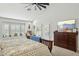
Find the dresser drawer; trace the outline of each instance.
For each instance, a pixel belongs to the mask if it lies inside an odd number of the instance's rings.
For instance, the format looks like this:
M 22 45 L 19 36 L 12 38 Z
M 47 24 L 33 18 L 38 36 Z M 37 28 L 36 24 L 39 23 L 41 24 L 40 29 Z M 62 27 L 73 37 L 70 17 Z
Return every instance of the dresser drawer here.
M 76 38 L 71 37 L 71 38 L 68 39 L 68 42 L 72 42 L 72 43 L 76 42 Z
M 62 48 L 67 48 L 67 45 L 65 44 L 60 43 L 59 46 L 64 47 Z
M 69 45 L 68 48 L 69 50 L 76 51 L 76 46 L 73 46 Z

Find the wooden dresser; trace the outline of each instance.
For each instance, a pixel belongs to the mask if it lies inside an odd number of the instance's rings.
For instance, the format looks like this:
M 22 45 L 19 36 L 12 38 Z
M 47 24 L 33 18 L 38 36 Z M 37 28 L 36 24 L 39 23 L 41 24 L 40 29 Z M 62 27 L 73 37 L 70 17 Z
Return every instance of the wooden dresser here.
M 77 48 L 77 42 L 76 44 L 78 32 L 61 32 L 55 31 L 54 34 L 54 45 L 68 49 L 76 52 Z

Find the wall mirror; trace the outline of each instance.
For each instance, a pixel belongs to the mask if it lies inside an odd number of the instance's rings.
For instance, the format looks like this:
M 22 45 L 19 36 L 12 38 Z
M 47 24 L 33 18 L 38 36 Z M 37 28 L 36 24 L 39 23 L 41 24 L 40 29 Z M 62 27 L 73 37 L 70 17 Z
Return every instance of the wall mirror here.
M 76 32 L 77 28 L 76 27 L 76 20 L 67 20 L 65 21 L 61 21 L 57 23 L 57 27 L 58 31 L 62 31 L 67 32 L 65 31 L 69 32 L 73 32 L 71 31 Z

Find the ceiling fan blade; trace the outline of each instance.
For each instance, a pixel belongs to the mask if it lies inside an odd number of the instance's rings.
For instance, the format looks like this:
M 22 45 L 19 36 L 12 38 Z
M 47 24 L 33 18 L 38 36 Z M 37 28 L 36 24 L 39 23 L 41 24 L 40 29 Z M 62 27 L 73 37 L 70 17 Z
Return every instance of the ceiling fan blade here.
M 42 10 L 40 6 L 37 4 L 35 5 L 41 10 Z
M 46 6 L 39 4 L 38 5 L 44 8 L 46 8 Z
M 42 5 L 49 5 L 49 3 L 39 3 Z

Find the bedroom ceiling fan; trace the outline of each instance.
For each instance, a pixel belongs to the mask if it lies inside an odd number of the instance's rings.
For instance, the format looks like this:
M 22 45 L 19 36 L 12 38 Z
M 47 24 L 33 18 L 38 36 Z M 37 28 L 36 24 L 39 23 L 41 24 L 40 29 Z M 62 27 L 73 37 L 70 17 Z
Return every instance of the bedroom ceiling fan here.
M 40 10 L 48 8 L 46 7 L 50 5 L 49 3 L 28 3 L 25 7 L 29 12 L 33 7 L 35 11 L 36 10 L 39 9 Z

